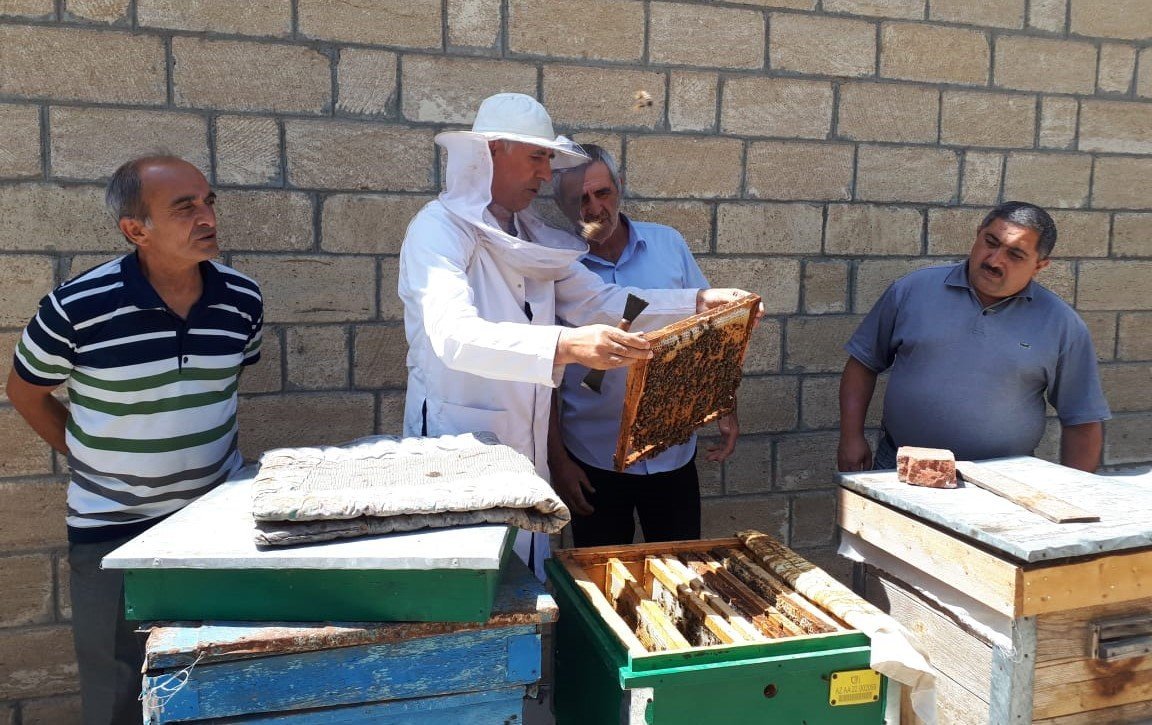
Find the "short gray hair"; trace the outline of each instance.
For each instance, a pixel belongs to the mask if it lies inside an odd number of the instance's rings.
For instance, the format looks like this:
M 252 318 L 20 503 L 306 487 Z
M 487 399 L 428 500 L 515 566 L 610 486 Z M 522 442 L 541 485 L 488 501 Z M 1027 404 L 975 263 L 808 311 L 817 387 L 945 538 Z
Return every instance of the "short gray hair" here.
M 105 204 L 114 221 L 126 218 L 135 219 L 145 223 L 149 221 L 148 214 L 143 201 L 140 171 L 143 167 L 151 163 L 161 161 L 184 161 L 180 157 L 167 153 L 153 153 L 130 160 L 116 169 L 109 181 L 105 193 Z
M 617 164 L 613 156 L 604 148 L 596 144 L 580 144 L 580 147 L 590 160 L 584 168 L 593 163 L 600 162 L 604 164 L 608 171 L 616 191 L 622 193 L 620 178 Z

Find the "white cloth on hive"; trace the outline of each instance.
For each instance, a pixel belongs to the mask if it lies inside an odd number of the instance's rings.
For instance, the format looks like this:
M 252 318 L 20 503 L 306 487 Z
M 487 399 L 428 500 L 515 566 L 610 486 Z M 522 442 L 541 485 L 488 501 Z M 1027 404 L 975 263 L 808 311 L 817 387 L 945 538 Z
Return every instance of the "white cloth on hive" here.
M 256 542 L 261 545 L 285 545 L 430 528 L 479 524 L 507 524 L 530 532 L 557 533 L 570 519 L 569 510 L 545 481 L 538 476 L 530 459 L 501 443 L 494 434 L 483 432 L 427 438 L 367 437 L 342 446 L 274 449 L 263 454 L 253 485 L 253 515 L 257 523 Z

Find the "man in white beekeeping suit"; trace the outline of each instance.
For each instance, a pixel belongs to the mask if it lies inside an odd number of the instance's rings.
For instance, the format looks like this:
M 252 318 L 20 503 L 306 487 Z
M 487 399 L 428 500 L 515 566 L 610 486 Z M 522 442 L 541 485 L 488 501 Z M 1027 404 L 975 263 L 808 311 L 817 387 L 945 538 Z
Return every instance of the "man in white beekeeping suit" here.
M 434 139 L 447 152 L 446 191 L 419 211 L 408 227 L 401 252 L 398 291 L 404 304 L 409 371 L 403 435 L 437 436 L 490 430 L 503 442 L 532 459 L 539 475 L 548 479 L 547 438 L 552 389 L 560 383 L 565 364 L 576 362 L 591 368 L 612 369 L 652 356 L 646 339 L 611 326 L 621 318 L 629 291 L 649 301 L 644 316 L 664 324 L 730 301 L 745 293 L 730 289 L 639 290 L 609 285 L 577 262 L 589 247 L 573 235 L 547 226 L 528 208 L 543 183 L 550 181 L 552 169 L 581 164 L 588 160 L 575 144 L 554 132 L 548 112 L 531 96 L 503 92 L 482 101 L 471 131 L 444 132 Z M 520 532 L 514 550 L 543 579 L 542 561 L 549 555 L 547 535 Z

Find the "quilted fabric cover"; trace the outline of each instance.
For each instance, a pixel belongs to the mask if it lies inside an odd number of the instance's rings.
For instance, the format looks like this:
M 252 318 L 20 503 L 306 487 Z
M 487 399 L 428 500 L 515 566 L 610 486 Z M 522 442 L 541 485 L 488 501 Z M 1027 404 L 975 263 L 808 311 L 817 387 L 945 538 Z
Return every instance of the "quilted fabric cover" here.
M 490 523 L 506 524 L 528 531 L 556 533 L 571 519 L 568 509 L 525 456 L 500 443 L 493 433 L 476 433 L 430 438 L 369 437 L 336 447 L 276 449 L 264 453 L 253 486 L 253 514 L 257 525 L 256 542 L 261 545 L 286 545 L 429 528 Z

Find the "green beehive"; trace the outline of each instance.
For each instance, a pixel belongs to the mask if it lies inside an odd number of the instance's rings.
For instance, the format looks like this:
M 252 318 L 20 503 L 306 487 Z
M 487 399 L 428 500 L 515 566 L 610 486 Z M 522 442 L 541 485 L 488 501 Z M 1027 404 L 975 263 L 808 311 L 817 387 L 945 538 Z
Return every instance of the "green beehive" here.
M 737 639 L 741 628 L 729 629 L 727 623 L 693 620 L 705 637 L 719 636 L 722 642 L 652 651 L 663 634 L 646 630 L 631 614 L 653 604 L 651 600 L 639 607 L 622 592 L 615 570 L 625 578 L 621 563 L 635 576 L 633 592 L 659 599 L 660 580 L 649 575 L 647 557 L 692 556 L 722 550 L 746 551 L 738 538 L 559 551 L 546 565 L 560 611 L 556 632 L 554 699 L 557 725 L 583 725 L 589 723 L 650 723 L 654 725 L 772 723 L 820 725 L 884 723 L 887 680 L 869 668 L 870 644 L 868 637 L 807 603 L 812 629 L 832 630 L 772 637 Z M 782 598 L 771 610 L 778 615 L 789 606 Z M 733 616 L 734 621 L 748 631 L 747 621 Z M 713 605 L 721 610 L 736 611 L 720 602 Z M 802 606 L 799 595 L 786 595 Z M 659 607 L 669 609 L 667 595 Z M 671 640 L 680 635 L 665 632 Z

